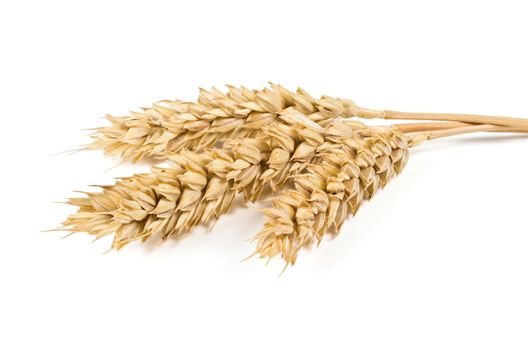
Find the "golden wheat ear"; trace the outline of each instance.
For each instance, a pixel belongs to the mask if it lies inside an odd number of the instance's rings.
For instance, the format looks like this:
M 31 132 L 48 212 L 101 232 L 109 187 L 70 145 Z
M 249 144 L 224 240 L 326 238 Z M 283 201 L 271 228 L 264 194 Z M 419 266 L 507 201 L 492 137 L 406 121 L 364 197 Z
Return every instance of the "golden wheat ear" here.
M 283 114 L 294 111 L 322 127 L 334 122 L 337 117 L 348 118 L 352 117 L 415 120 L 426 120 L 443 121 L 476 125 L 495 125 L 515 131 L 523 130 L 528 132 L 528 123 L 527 119 L 460 114 L 401 112 L 388 110 L 377 110 L 360 107 L 351 100 L 326 96 L 316 99 L 304 90 L 300 88 L 292 92 L 277 84 L 270 83 L 270 87 L 259 90 L 251 90 L 244 87 L 227 86 L 227 93 L 214 88 L 210 90 L 201 89 L 196 102 L 189 102 L 165 100 L 154 103 L 150 108 L 143 108 L 141 112 L 132 112 L 127 116 L 117 117 L 107 116 L 110 126 L 96 128 L 92 137 L 92 143 L 82 149 L 95 150 L 103 150 L 106 155 L 134 162 L 145 158 L 166 159 L 169 154 L 185 148 L 193 150 L 206 150 L 228 139 L 238 139 L 246 137 L 258 137 L 262 128 L 276 120 Z
M 271 258 L 279 254 L 288 265 L 295 263 L 299 250 L 305 245 L 321 241 L 326 232 L 339 230 L 347 215 L 355 213 L 363 201 L 372 198 L 378 189 L 384 187 L 392 177 L 401 172 L 408 158 L 410 143 L 417 140 L 417 136 L 410 138 L 394 128 L 383 127 L 359 129 L 348 133 L 339 125 L 326 131 L 326 137 L 335 139 L 336 147 L 322 155 L 320 159 L 309 166 L 306 173 L 293 177 L 294 189 L 282 191 L 272 202 L 274 206 L 264 211 L 266 222 L 263 228 L 254 238 L 257 242 L 256 253 L 262 258 Z
M 285 262 L 285 267 L 294 264 L 302 247 L 314 243 L 320 243 L 325 234 L 338 232 L 346 217 L 357 212 L 363 201 L 371 199 L 378 189 L 383 188 L 391 179 L 402 171 L 409 157 L 409 149 L 429 140 L 475 132 L 526 132 L 524 127 L 502 126 L 486 124 L 482 125 L 460 122 L 394 124 L 392 128 L 374 127 L 359 129 L 354 133 L 348 135 L 339 124 L 326 131 L 325 137 L 335 138 L 337 147 L 310 164 L 307 168 L 307 172 L 293 177 L 294 189 L 281 191 L 272 202 L 272 207 L 263 210 L 266 220 L 264 227 L 252 240 L 257 241 L 256 251 L 250 256 L 257 255 L 268 260 L 279 254 Z
M 278 120 L 282 115 L 295 113 L 304 116 L 315 125 L 325 126 L 336 118 L 344 116 L 349 109 L 351 101 L 331 98 L 314 99 L 302 89 L 292 92 L 277 84 L 271 84 L 269 88 L 258 90 L 250 90 L 243 87 L 228 86 L 227 92 L 223 93 L 217 89 L 207 90 L 201 89 L 197 102 L 170 101 L 166 100 L 155 103 L 149 108 L 145 108 L 140 112 L 132 112 L 127 116 L 117 117 L 107 116 L 110 126 L 97 128 L 91 137 L 93 142 L 84 149 L 103 150 L 106 155 L 135 162 L 144 158 L 166 159 L 169 154 L 185 149 L 196 150 L 206 150 L 227 139 L 240 139 L 246 137 L 257 137 L 263 128 Z

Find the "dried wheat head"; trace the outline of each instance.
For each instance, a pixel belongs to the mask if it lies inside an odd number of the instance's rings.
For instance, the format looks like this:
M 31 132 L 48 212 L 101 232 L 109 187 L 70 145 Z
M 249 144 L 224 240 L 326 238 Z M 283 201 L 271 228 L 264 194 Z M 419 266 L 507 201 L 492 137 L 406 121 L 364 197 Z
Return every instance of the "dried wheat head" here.
M 223 93 L 214 88 L 210 91 L 201 89 L 197 102 L 170 101 L 166 100 L 155 103 L 149 108 L 144 108 L 142 112 L 133 112 L 128 116 L 117 117 L 107 116 L 110 126 L 97 128 L 92 136 L 93 142 L 84 149 L 99 149 L 104 151 L 106 155 L 132 161 L 137 161 L 146 157 L 165 159 L 170 154 L 185 148 L 193 150 L 205 150 L 224 140 L 258 136 L 262 128 L 280 119 L 281 115 L 294 113 L 301 114 L 323 127 L 337 117 L 348 117 L 359 114 L 361 110 L 352 101 L 324 96 L 320 99 L 314 99 L 305 91 L 299 88 L 296 92 L 291 92 L 279 85 L 271 84 L 269 88 L 261 90 L 250 90 L 243 87 L 228 86 L 227 92 Z
M 256 253 L 263 258 L 271 258 L 279 254 L 286 261 L 286 265 L 295 263 L 299 251 L 303 246 L 315 242 L 319 243 L 328 231 L 337 232 L 348 214 L 355 214 L 363 200 L 369 200 L 379 188 L 384 187 L 390 179 L 402 170 L 407 160 L 410 142 L 418 142 L 390 127 L 381 127 L 361 128 L 349 127 L 345 122 L 333 126 L 326 130 L 325 137 L 334 142 L 332 147 L 321 153 L 317 160 L 309 165 L 305 173 L 293 176 L 294 189 L 283 190 L 272 201 L 272 207 L 264 210 L 266 221 L 264 228 L 254 237 L 257 242 Z

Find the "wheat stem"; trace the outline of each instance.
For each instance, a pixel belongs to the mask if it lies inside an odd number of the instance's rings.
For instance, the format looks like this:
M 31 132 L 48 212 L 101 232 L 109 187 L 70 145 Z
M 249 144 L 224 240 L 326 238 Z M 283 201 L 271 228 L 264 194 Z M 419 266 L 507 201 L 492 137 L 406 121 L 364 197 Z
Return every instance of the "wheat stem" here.
M 379 113 L 383 119 L 426 120 L 461 122 L 476 124 L 490 124 L 500 126 L 506 126 L 524 130 L 528 130 L 528 119 L 507 117 L 492 116 L 488 116 L 472 114 L 454 114 L 432 113 L 403 112 L 387 110 L 384 110 Z
M 401 132 L 408 133 L 439 131 L 457 129 L 466 130 L 462 128 L 467 128 L 468 132 L 462 132 L 463 133 L 484 131 L 487 132 L 501 132 L 524 133 L 528 133 L 528 129 L 484 124 L 475 124 L 460 122 L 433 122 L 429 123 L 420 123 L 398 124 L 391 125 L 396 128 Z
M 471 125 L 469 126 L 458 127 L 442 130 L 430 131 L 425 133 L 427 136 L 428 140 L 432 140 L 445 137 L 454 136 L 471 133 L 478 132 L 518 132 L 520 131 L 514 128 L 504 127 L 493 125 Z M 526 132 L 525 130 L 521 132 Z
M 470 123 L 458 122 L 423 122 L 421 123 L 412 123 L 392 124 L 392 126 L 396 128 L 401 132 L 405 133 L 420 132 L 449 129 L 454 128 L 475 125 Z

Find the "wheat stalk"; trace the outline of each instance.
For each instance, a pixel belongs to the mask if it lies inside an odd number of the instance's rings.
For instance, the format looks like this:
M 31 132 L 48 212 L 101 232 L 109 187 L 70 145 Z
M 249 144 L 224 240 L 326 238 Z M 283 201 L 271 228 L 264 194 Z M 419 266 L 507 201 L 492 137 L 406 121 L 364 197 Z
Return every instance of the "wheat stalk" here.
M 216 89 L 201 90 L 197 102 L 163 101 L 140 113 L 125 117 L 109 117 L 112 126 L 97 129 L 93 144 L 86 147 L 104 149 L 107 154 L 135 161 L 145 157 L 169 159 L 170 168 L 153 167 L 152 172 L 119 179 L 114 185 L 100 186 L 103 192 L 87 193 L 85 198 L 70 198 L 67 202 L 79 208 L 63 224 L 63 230 L 88 233 L 100 237 L 114 234 L 112 248 L 119 249 L 132 241 L 158 235 L 164 238 L 180 236 L 200 223 L 212 223 L 229 209 L 236 194 L 242 192 L 245 201 L 256 201 L 267 186 L 278 195 L 272 201 L 272 207 L 264 210 L 266 225 L 254 238 L 257 242 L 255 253 L 264 259 L 280 255 L 288 265 L 294 264 L 301 248 L 313 242 L 320 243 L 326 232 L 337 233 L 347 215 L 356 213 L 363 200 L 368 200 L 394 176 L 401 172 L 407 160 L 410 148 L 432 139 L 481 131 L 492 132 L 528 132 L 528 121 L 524 119 L 475 115 L 416 113 L 371 110 L 359 107 L 351 101 L 324 96 L 316 101 L 301 88 L 294 93 L 272 83 L 271 87 L 259 91 L 229 86 L 225 94 Z M 420 120 L 416 123 L 373 127 L 348 119 L 352 117 Z M 293 188 L 282 188 L 289 182 Z M 437 120 L 432 123 L 421 120 Z
M 164 100 L 156 103 L 140 112 L 133 112 L 128 116 L 119 117 L 107 116 L 111 126 L 97 128 L 92 136 L 93 142 L 83 149 L 102 149 L 107 155 L 133 161 L 148 157 L 164 159 L 169 154 L 185 148 L 195 150 L 209 149 L 219 142 L 232 138 L 257 137 L 262 127 L 278 119 L 282 114 L 295 112 L 306 116 L 315 123 L 324 126 L 337 117 L 348 118 L 352 117 L 394 119 L 450 121 L 454 125 L 462 123 L 469 125 L 491 125 L 503 127 L 502 131 L 528 131 L 528 121 L 524 119 L 488 116 L 457 114 L 401 112 L 386 110 L 376 110 L 360 107 L 351 100 L 326 96 L 316 99 L 299 87 L 296 92 L 292 92 L 279 85 L 270 83 L 270 87 L 262 90 L 250 90 L 246 88 L 229 86 L 226 94 L 214 88 L 209 91 L 201 89 L 197 102 L 189 102 Z
M 336 146 L 329 151 L 319 154 L 317 160 L 309 164 L 305 173 L 293 176 L 293 190 L 282 190 L 272 201 L 272 207 L 263 210 L 266 220 L 265 227 L 252 239 L 258 243 L 253 255 L 270 259 L 278 254 L 286 261 L 284 269 L 289 265 L 293 265 L 301 248 L 314 242 L 320 243 L 325 233 L 332 229 L 334 234 L 338 232 L 347 215 L 356 213 L 364 200 L 370 200 L 379 188 L 383 188 L 391 178 L 400 173 L 407 162 L 410 148 L 417 146 L 425 141 L 445 137 L 483 131 L 500 132 L 525 132 L 523 128 L 485 124 L 475 124 L 459 122 L 447 123 L 422 123 L 395 125 L 391 128 L 381 127 L 360 128 L 353 131 L 343 127 L 343 124 L 336 124 L 325 131 L 325 138 L 334 140 Z

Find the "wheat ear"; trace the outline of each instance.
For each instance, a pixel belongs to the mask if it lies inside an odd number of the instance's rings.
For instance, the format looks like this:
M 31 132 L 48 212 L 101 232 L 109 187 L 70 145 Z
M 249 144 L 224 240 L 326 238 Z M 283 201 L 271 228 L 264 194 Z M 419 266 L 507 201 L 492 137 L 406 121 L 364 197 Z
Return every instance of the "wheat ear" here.
M 252 90 L 230 86 L 225 94 L 213 88 L 210 92 L 201 88 L 198 103 L 166 100 L 158 102 L 140 112 L 131 112 L 130 116 L 117 117 L 107 116 L 110 126 L 97 128 L 92 136 L 93 142 L 84 149 L 102 149 L 108 156 L 124 158 L 124 160 L 135 161 L 148 157 L 165 159 L 170 154 L 185 148 L 193 150 L 205 150 L 226 139 L 237 139 L 245 137 L 257 137 L 263 127 L 269 125 L 282 115 L 296 113 L 304 116 L 315 125 L 324 126 L 336 118 L 344 115 L 349 106 L 348 101 L 326 97 L 319 100 L 314 99 L 306 92 L 300 88 L 295 92 L 291 92 L 279 85 L 271 84 L 270 88 L 259 90 Z
M 347 215 L 356 212 L 363 201 L 371 198 L 378 189 L 384 187 L 391 178 L 402 170 L 407 161 L 409 145 L 424 140 L 423 136 L 416 138 L 410 138 L 393 128 L 382 127 L 374 128 L 350 128 L 345 124 L 339 124 L 328 129 L 325 134 L 326 139 L 333 139 L 335 147 L 331 151 L 323 153 L 319 160 L 309 165 L 305 174 L 299 174 L 293 178 L 294 190 L 284 190 L 272 201 L 273 207 L 263 210 L 267 221 L 264 227 L 255 237 L 257 241 L 256 254 L 265 259 L 280 254 L 287 264 L 294 264 L 299 251 L 303 246 L 313 242 L 320 242 L 324 234 L 332 228 L 337 232 Z
M 336 147 L 329 152 L 316 159 L 308 166 L 305 174 L 299 174 L 293 177 L 294 190 L 283 190 L 272 201 L 272 207 L 264 210 L 266 222 L 263 228 L 254 238 L 258 243 L 254 255 L 270 259 L 279 254 L 286 262 L 285 268 L 295 263 L 299 250 L 304 246 L 314 242 L 320 243 L 325 233 L 330 232 L 337 233 L 347 215 L 356 213 L 363 200 L 368 200 L 394 176 L 401 172 L 407 161 L 409 154 L 409 148 L 417 146 L 426 141 L 451 136 L 483 131 L 500 132 L 525 132 L 523 128 L 485 124 L 475 124 L 460 122 L 448 122 L 444 123 L 423 123 L 395 125 L 390 128 L 376 127 L 353 129 L 348 128 L 346 123 L 336 124 L 325 131 L 325 138 L 334 140 Z
M 322 126 L 338 116 L 347 118 L 351 117 L 418 120 L 430 120 L 482 125 L 495 125 L 503 128 L 487 131 L 515 131 L 528 132 L 528 123 L 526 119 L 465 114 L 422 113 L 385 110 L 377 110 L 360 107 L 351 100 L 324 96 L 316 100 L 300 87 L 293 93 L 280 85 L 270 83 L 270 87 L 262 90 L 250 90 L 246 88 L 229 86 L 226 93 L 214 88 L 209 91 L 201 89 L 197 102 L 170 101 L 166 100 L 158 102 L 140 112 L 132 112 L 129 116 L 119 117 L 107 116 L 110 126 L 97 128 L 92 136 L 93 142 L 83 149 L 102 149 L 107 155 L 131 161 L 137 161 L 145 157 L 164 158 L 169 154 L 184 148 L 195 150 L 202 150 L 210 148 L 217 143 L 229 138 L 257 137 L 262 127 L 269 124 L 287 110 L 292 109 Z

